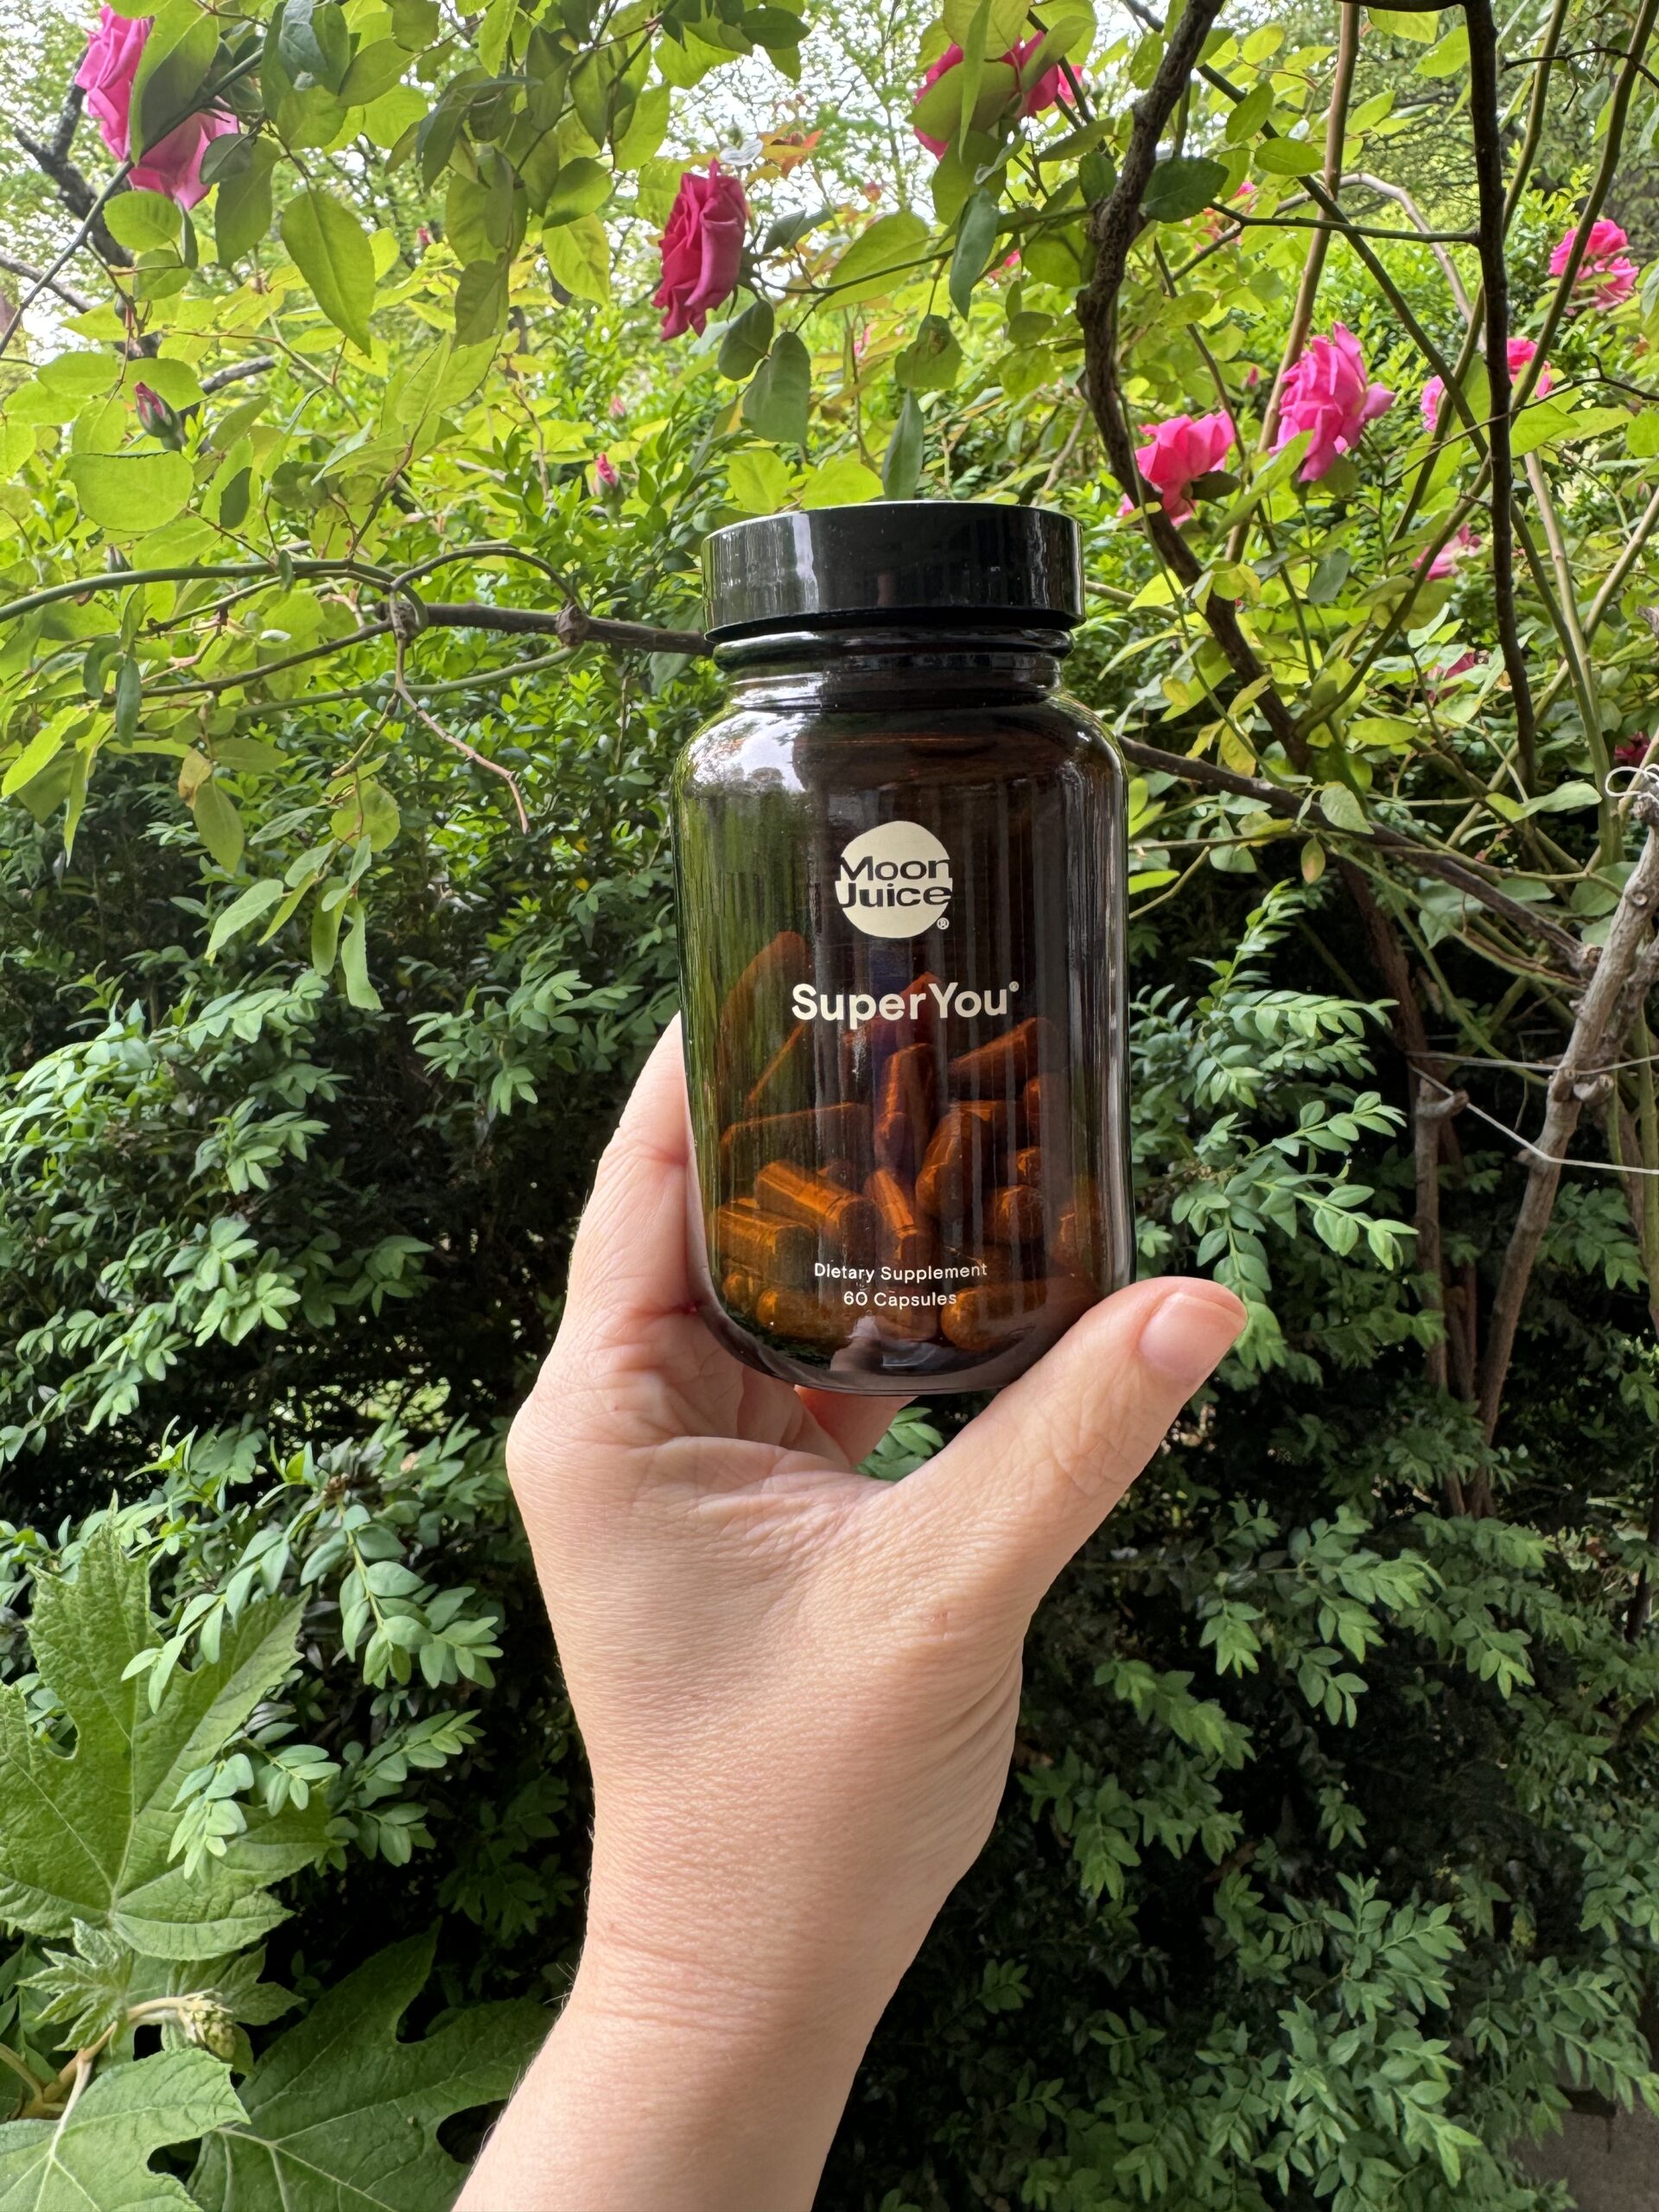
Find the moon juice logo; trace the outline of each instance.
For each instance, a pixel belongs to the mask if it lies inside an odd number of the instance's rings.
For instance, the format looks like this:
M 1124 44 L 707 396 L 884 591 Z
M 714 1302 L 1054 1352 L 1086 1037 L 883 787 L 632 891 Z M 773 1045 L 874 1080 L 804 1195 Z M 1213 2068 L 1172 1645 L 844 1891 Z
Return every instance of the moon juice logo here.
M 835 883 L 836 898 L 846 918 L 862 931 L 874 937 L 894 939 L 912 938 L 933 926 L 946 926 L 953 887 L 949 853 L 938 838 L 921 823 L 895 819 L 859 834 L 843 848 Z

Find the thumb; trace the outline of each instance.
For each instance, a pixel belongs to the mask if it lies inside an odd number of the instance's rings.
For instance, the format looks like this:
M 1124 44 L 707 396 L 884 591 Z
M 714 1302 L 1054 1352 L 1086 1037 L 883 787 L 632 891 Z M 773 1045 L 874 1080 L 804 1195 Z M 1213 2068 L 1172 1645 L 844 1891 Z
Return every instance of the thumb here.
M 1091 1308 L 1040 1362 L 1006 1390 L 943 1452 L 892 1493 L 893 1510 L 912 1524 L 905 1541 L 931 1554 L 944 1582 L 982 1599 L 1014 1602 L 1028 1613 L 1063 1566 L 1109 1513 L 1157 1449 L 1178 1413 L 1243 1330 L 1247 1310 L 1230 1292 L 1203 1278 L 1165 1278 L 1134 1285 Z

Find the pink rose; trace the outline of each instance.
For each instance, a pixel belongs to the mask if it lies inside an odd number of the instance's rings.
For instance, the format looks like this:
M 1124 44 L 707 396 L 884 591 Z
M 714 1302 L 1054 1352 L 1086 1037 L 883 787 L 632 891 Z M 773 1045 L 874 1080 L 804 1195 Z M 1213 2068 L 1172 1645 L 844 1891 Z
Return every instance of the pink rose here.
M 1275 451 L 1305 431 L 1313 439 L 1299 476 L 1303 484 L 1318 480 L 1357 444 L 1366 425 L 1392 406 L 1395 394 L 1380 384 L 1370 383 L 1357 340 L 1339 322 L 1328 336 L 1315 336 L 1284 378 Z
M 1018 112 L 1029 118 L 1056 105 L 1071 103 L 1071 92 L 1061 66 L 1058 63 L 1041 73 L 1026 92 Z M 925 72 L 917 98 L 963 62 L 963 49 L 954 43 Z M 1013 71 L 1017 83 L 1025 67 L 1042 42 L 1039 33 L 1000 56 L 1001 64 Z M 944 156 L 949 141 L 934 137 L 916 126 L 915 137 L 937 158 Z
M 1622 226 L 1603 217 L 1592 224 L 1574 283 L 1573 292 L 1584 294 L 1586 301 L 1609 308 L 1630 297 L 1639 272 L 1637 265 L 1623 251 L 1630 241 Z M 1577 225 L 1566 231 L 1552 253 L 1548 270 L 1557 276 L 1564 273 L 1578 234 Z
M 1614 766 L 1624 767 L 1640 768 L 1645 760 L 1650 740 L 1646 737 L 1638 735 L 1615 747 L 1612 757 Z
M 73 80 L 86 94 L 86 105 L 96 118 L 107 149 L 118 162 L 127 161 L 130 148 L 130 111 L 133 81 L 153 18 L 127 19 L 116 15 L 105 3 Z M 197 204 L 208 188 L 201 180 L 201 163 L 208 143 L 238 128 L 231 116 L 210 110 L 191 115 L 146 150 L 129 175 L 132 187 L 163 194 L 188 210 Z
M 594 475 L 597 487 L 601 491 L 613 491 L 620 487 L 620 479 L 618 471 L 607 454 L 601 453 L 594 465 Z
M 1227 414 L 1219 412 L 1198 418 L 1181 415 L 1154 428 L 1150 442 L 1137 450 L 1135 461 L 1141 476 L 1160 493 L 1167 518 L 1179 526 L 1192 516 L 1195 508 L 1186 495 L 1192 481 L 1217 468 L 1236 437 L 1234 423 Z M 1132 512 L 1135 502 L 1126 495 L 1119 512 Z
M 1537 350 L 1533 340 L 1524 337 L 1510 337 L 1505 349 L 1512 386 Z M 1443 379 L 1433 376 L 1425 383 L 1420 397 L 1422 415 L 1427 429 L 1434 430 L 1439 407 L 1445 391 Z M 1541 372 L 1534 390 L 1535 397 L 1542 397 L 1553 388 L 1553 376 L 1547 364 Z
M 138 381 L 132 387 L 132 401 L 141 425 L 144 431 L 174 449 L 181 448 L 184 442 L 184 429 L 181 418 L 170 405 L 147 384 Z
M 1416 564 L 1421 568 L 1427 563 L 1427 575 L 1431 580 L 1441 580 L 1453 575 L 1460 561 L 1478 550 L 1480 542 L 1468 524 L 1464 524 L 1431 560 L 1426 551 Z
M 709 312 L 731 296 L 738 283 L 749 208 L 741 184 L 713 157 L 706 171 L 691 170 L 683 174 L 661 243 L 662 279 L 652 300 L 664 311 L 660 336 L 665 340 L 678 336 L 690 328 L 702 333 Z

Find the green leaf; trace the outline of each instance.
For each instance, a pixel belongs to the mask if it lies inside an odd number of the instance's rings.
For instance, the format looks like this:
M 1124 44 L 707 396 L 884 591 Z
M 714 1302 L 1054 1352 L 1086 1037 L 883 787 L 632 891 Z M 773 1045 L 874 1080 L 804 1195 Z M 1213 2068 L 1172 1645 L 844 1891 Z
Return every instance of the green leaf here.
M 11 2212 L 168 2212 L 168 2207 L 190 2212 L 194 2201 L 179 2181 L 153 2170 L 149 2159 L 159 2150 L 200 2139 L 235 2125 L 243 2115 L 226 2068 L 203 2050 L 181 2050 L 103 2069 L 63 2119 L 18 2120 L 0 2126 L 0 2206 Z
M 881 486 L 884 496 L 892 500 L 913 499 L 919 478 L 924 448 L 925 424 L 919 404 L 912 391 L 906 395 L 882 464 Z
M 618 169 L 632 170 L 657 153 L 665 137 L 670 119 L 671 92 L 667 84 L 652 84 L 640 92 L 625 129 L 613 141 L 613 153 Z
M 218 22 L 191 0 L 167 0 L 153 20 L 133 77 L 130 112 L 130 155 L 134 161 L 188 118 L 195 108 L 219 48 Z
M 1219 194 L 1228 177 L 1225 165 L 1204 156 L 1179 156 L 1159 162 L 1154 169 L 1142 198 L 1142 212 L 1151 221 L 1173 222 L 1195 215 Z
M 1370 22 L 1378 29 L 1421 44 L 1433 45 L 1438 31 L 1438 10 L 1432 9 L 1420 10 L 1384 9 L 1373 6 L 1367 10 Z
M 756 300 L 727 326 L 715 364 L 720 375 L 734 382 L 745 382 L 766 356 L 772 346 L 775 325 L 774 311 L 769 301 Z
M 793 332 L 779 335 L 771 355 L 760 367 L 745 391 L 741 416 L 756 435 L 778 444 L 805 445 L 810 396 L 810 361 L 805 345 Z
M 227 2113 L 207 2134 L 189 2189 L 201 2212 L 448 2212 L 465 2171 L 442 2146 L 437 2130 L 454 2114 L 496 2104 L 508 2094 L 550 2024 L 542 2006 L 525 1999 L 475 2005 L 423 2040 L 400 2041 L 397 2024 L 428 1980 L 435 1938 L 423 1935 L 385 1950 L 321 1997 L 308 2014 L 268 2048 L 241 2088 L 246 2118 Z
M 733 503 L 751 515 L 776 512 L 789 499 L 791 480 L 789 468 L 779 454 L 767 448 L 738 453 L 728 464 L 728 489 Z
M 324 315 L 359 351 L 366 354 L 372 349 L 369 324 L 375 285 L 372 246 L 354 213 L 340 200 L 311 185 L 292 198 L 283 208 L 281 232 L 283 245 L 302 273 Z
M 950 268 L 948 289 L 950 297 L 958 314 L 965 316 L 969 314 L 973 289 L 983 272 L 995 241 L 998 219 L 998 201 L 989 194 L 982 190 L 975 192 L 963 207 Z
M 1369 826 L 1364 810 L 1356 794 L 1346 784 L 1332 780 L 1320 787 L 1319 797 L 1319 806 L 1326 819 L 1335 827 L 1357 833 L 1364 833 Z
M 1321 149 L 1306 142 L 1282 137 L 1265 141 L 1255 150 L 1255 164 L 1262 174 L 1287 177 L 1297 177 L 1313 175 L 1322 169 L 1324 158 Z
M 883 296 L 915 274 L 913 266 L 929 235 L 929 226 L 922 217 L 910 211 L 902 211 L 879 218 L 855 238 L 829 273 L 830 302 L 838 308 Z
M 283 899 L 283 887 L 279 881 L 266 879 L 250 887 L 218 916 L 207 941 L 207 957 L 211 962 L 227 942 L 251 925 Z
M 940 315 L 930 315 L 925 317 L 914 340 L 898 357 L 894 364 L 894 375 L 901 389 L 909 391 L 950 389 L 959 375 L 963 360 L 962 348 L 949 322 Z
M 1424 79 L 1435 79 L 1454 76 L 1466 69 L 1470 60 L 1470 39 L 1466 25 L 1458 25 L 1417 61 L 1414 74 Z
M 35 1578 L 29 1635 L 41 1679 L 74 1725 L 74 1749 L 67 1756 L 36 1731 L 24 1690 L 0 1685 L 0 1919 L 29 1934 L 65 1936 L 78 1919 L 109 1930 L 143 1957 L 178 1958 L 246 1948 L 286 1916 L 268 1893 L 270 1885 L 313 1862 L 322 1846 L 323 1806 L 271 1816 L 251 1807 L 245 1830 L 192 1880 L 169 1858 L 180 1786 L 187 1774 L 215 1758 L 293 1668 L 300 1607 L 270 1600 L 252 1604 L 226 1632 L 218 1661 L 173 1669 L 152 1713 L 145 1680 L 123 1676 L 134 1656 L 160 1648 L 148 1608 L 146 1566 L 123 1554 L 116 1530 L 106 1522 L 86 1540 L 73 1582 L 42 1572 Z
M 882 496 L 882 480 L 854 454 L 842 454 L 825 461 L 808 474 L 799 501 L 804 510 L 862 503 Z
M 340 950 L 340 963 L 349 1004 L 366 1011 L 379 1010 L 382 1002 L 369 976 L 366 955 L 366 912 L 359 903 Z
M 213 859 L 227 873 L 233 873 L 239 864 L 245 838 L 240 814 L 232 800 L 219 782 L 210 777 L 196 785 L 191 795 L 190 802 L 199 836 Z
M 124 741 L 130 741 L 136 734 L 142 705 L 143 691 L 142 673 L 138 661 L 130 654 L 123 658 L 118 670 L 114 690 L 113 712 L 113 728 L 115 737 Z
M 221 265 L 229 266 L 269 236 L 273 213 L 271 176 L 278 157 L 276 148 L 267 139 L 243 141 L 250 148 L 246 160 L 221 177 L 214 203 L 215 256 Z
M 130 189 L 116 194 L 106 205 L 104 212 L 106 226 L 118 241 L 135 253 L 176 245 L 181 233 L 181 209 L 168 195 L 146 189 Z
M 505 258 L 471 262 L 462 270 L 457 284 L 454 305 L 454 331 L 457 342 L 464 346 L 493 340 L 500 335 L 505 323 L 510 264 Z
M 544 220 L 550 225 L 562 225 L 598 210 L 609 197 L 613 184 L 613 172 L 603 163 L 591 156 L 580 156 L 560 168 L 544 210 Z
M 544 229 L 541 243 L 552 276 L 568 294 L 605 305 L 611 300 L 609 238 L 599 217 L 591 213 Z
M 170 451 L 72 454 L 65 465 L 86 518 L 116 536 L 137 536 L 170 522 L 187 505 L 194 485 L 190 464 L 185 454 Z
M 1006 53 L 1019 42 L 1028 13 L 1028 0 L 990 0 L 985 37 L 985 52 L 995 59 Z M 946 0 L 941 14 L 949 40 L 964 48 L 981 0 Z
M 365 106 L 372 104 L 399 83 L 409 65 L 409 55 L 396 39 L 385 38 L 371 41 L 356 54 L 339 88 L 339 97 L 346 106 Z

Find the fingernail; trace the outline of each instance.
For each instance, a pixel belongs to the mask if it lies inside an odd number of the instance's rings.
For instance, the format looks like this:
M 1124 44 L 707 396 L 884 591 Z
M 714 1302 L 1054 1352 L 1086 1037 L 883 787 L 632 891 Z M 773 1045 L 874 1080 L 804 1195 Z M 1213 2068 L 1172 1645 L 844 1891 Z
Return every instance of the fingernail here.
M 1243 1331 L 1248 1316 L 1241 1301 L 1216 1284 L 1175 1290 L 1156 1306 L 1144 1325 L 1139 1344 L 1140 1357 L 1147 1365 L 1190 1393 L 1207 1376 Z

